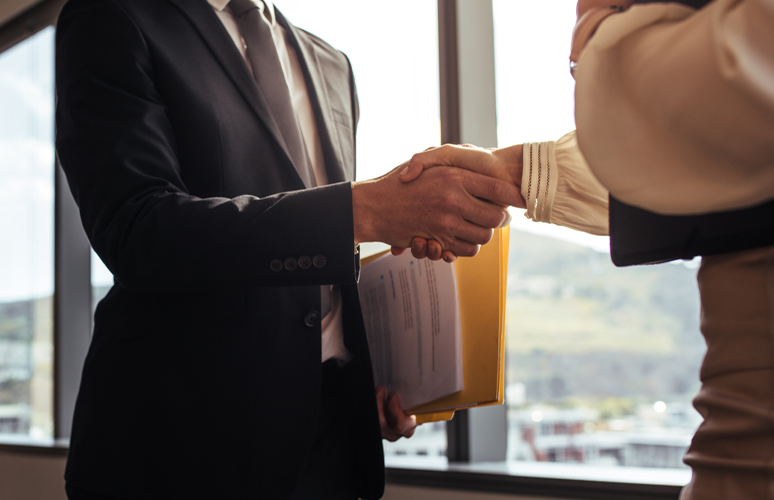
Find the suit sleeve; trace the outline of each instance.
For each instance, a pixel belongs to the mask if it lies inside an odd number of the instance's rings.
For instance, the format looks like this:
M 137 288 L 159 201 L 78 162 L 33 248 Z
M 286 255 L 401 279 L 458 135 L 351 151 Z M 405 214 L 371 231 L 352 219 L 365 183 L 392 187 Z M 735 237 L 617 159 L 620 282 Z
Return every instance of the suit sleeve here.
M 134 290 L 173 290 L 222 286 L 276 286 L 356 283 L 358 276 L 358 257 L 352 253 L 353 235 L 351 183 L 341 183 L 302 191 L 286 192 L 261 198 L 247 195 L 234 198 L 200 198 L 189 194 L 181 178 L 174 130 L 154 82 L 154 62 L 141 32 L 128 14 L 110 0 L 73 0 L 65 7 L 58 23 L 56 69 L 57 109 L 57 153 L 79 208 L 86 232 L 93 246 L 121 285 Z M 315 265 L 294 271 L 277 270 L 277 262 L 306 255 L 313 258 Z M 262 168 L 276 168 L 272 165 L 258 165 Z
M 581 55 L 576 72 L 576 119 L 579 146 L 595 175 L 614 197 L 632 205 L 662 214 L 693 214 L 750 207 L 771 199 L 774 194 L 774 3 L 769 0 L 716 0 L 698 11 L 677 4 L 661 3 L 636 6 L 604 21 Z

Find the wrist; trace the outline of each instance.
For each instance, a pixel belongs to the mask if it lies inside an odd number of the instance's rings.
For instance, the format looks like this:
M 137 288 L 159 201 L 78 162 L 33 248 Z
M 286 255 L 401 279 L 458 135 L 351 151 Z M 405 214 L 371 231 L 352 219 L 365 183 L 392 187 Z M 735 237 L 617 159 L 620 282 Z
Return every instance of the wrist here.
M 520 144 L 499 149 L 494 153 L 503 164 L 507 176 L 507 180 L 515 185 L 520 187 L 522 183 L 523 169 L 523 145 Z
M 353 221 L 354 237 L 356 246 L 366 242 L 378 241 L 378 230 L 376 227 L 379 219 L 376 207 L 377 192 L 374 180 L 367 181 L 353 182 L 352 187 Z

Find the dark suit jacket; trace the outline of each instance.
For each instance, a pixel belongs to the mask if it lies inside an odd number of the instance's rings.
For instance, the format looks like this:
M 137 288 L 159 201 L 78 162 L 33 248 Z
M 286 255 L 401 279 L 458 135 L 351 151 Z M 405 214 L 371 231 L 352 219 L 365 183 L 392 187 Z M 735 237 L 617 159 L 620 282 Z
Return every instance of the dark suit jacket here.
M 72 0 L 64 7 L 57 28 L 57 150 L 92 245 L 115 276 L 115 285 L 96 310 L 93 341 L 84 368 L 74 420 L 66 478 L 75 486 L 120 497 L 143 499 L 284 498 L 294 489 L 315 434 L 320 388 L 321 333 L 319 316 L 321 284 L 342 284 L 346 338 L 360 382 L 353 394 L 361 496 L 380 498 L 384 482 L 383 459 L 371 369 L 356 288 L 360 264 L 353 247 L 351 183 L 355 174 L 355 132 L 358 116 L 356 92 L 348 59 L 319 39 L 286 23 L 306 72 L 331 185 L 306 190 L 295 169 L 262 93 L 219 19 L 205 0 Z M 278 270 L 271 262 L 304 256 L 324 256 L 308 269 Z

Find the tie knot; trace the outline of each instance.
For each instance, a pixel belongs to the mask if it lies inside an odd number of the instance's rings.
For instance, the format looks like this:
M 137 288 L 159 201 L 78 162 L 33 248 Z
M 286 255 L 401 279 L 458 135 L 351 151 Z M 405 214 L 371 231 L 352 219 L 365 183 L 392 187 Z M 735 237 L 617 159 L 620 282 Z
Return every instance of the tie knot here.
M 260 0 L 231 0 L 228 4 L 235 16 L 241 17 L 247 12 L 253 9 L 258 9 L 263 15 L 265 7 L 264 3 Z

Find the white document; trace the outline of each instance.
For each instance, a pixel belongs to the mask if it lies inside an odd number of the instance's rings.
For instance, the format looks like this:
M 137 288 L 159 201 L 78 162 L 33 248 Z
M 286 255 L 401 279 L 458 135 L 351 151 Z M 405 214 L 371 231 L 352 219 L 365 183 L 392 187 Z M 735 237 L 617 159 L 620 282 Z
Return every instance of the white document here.
M 409 409 L 463 389 L 461 339 L 461 326 L 454 266 L 441 261 L 417 260 L 407 252 L 399 257 L 388 254 L 363 267 L 360 274 L 359 291 L 376 383 L 398 394 L 403 408 Z

